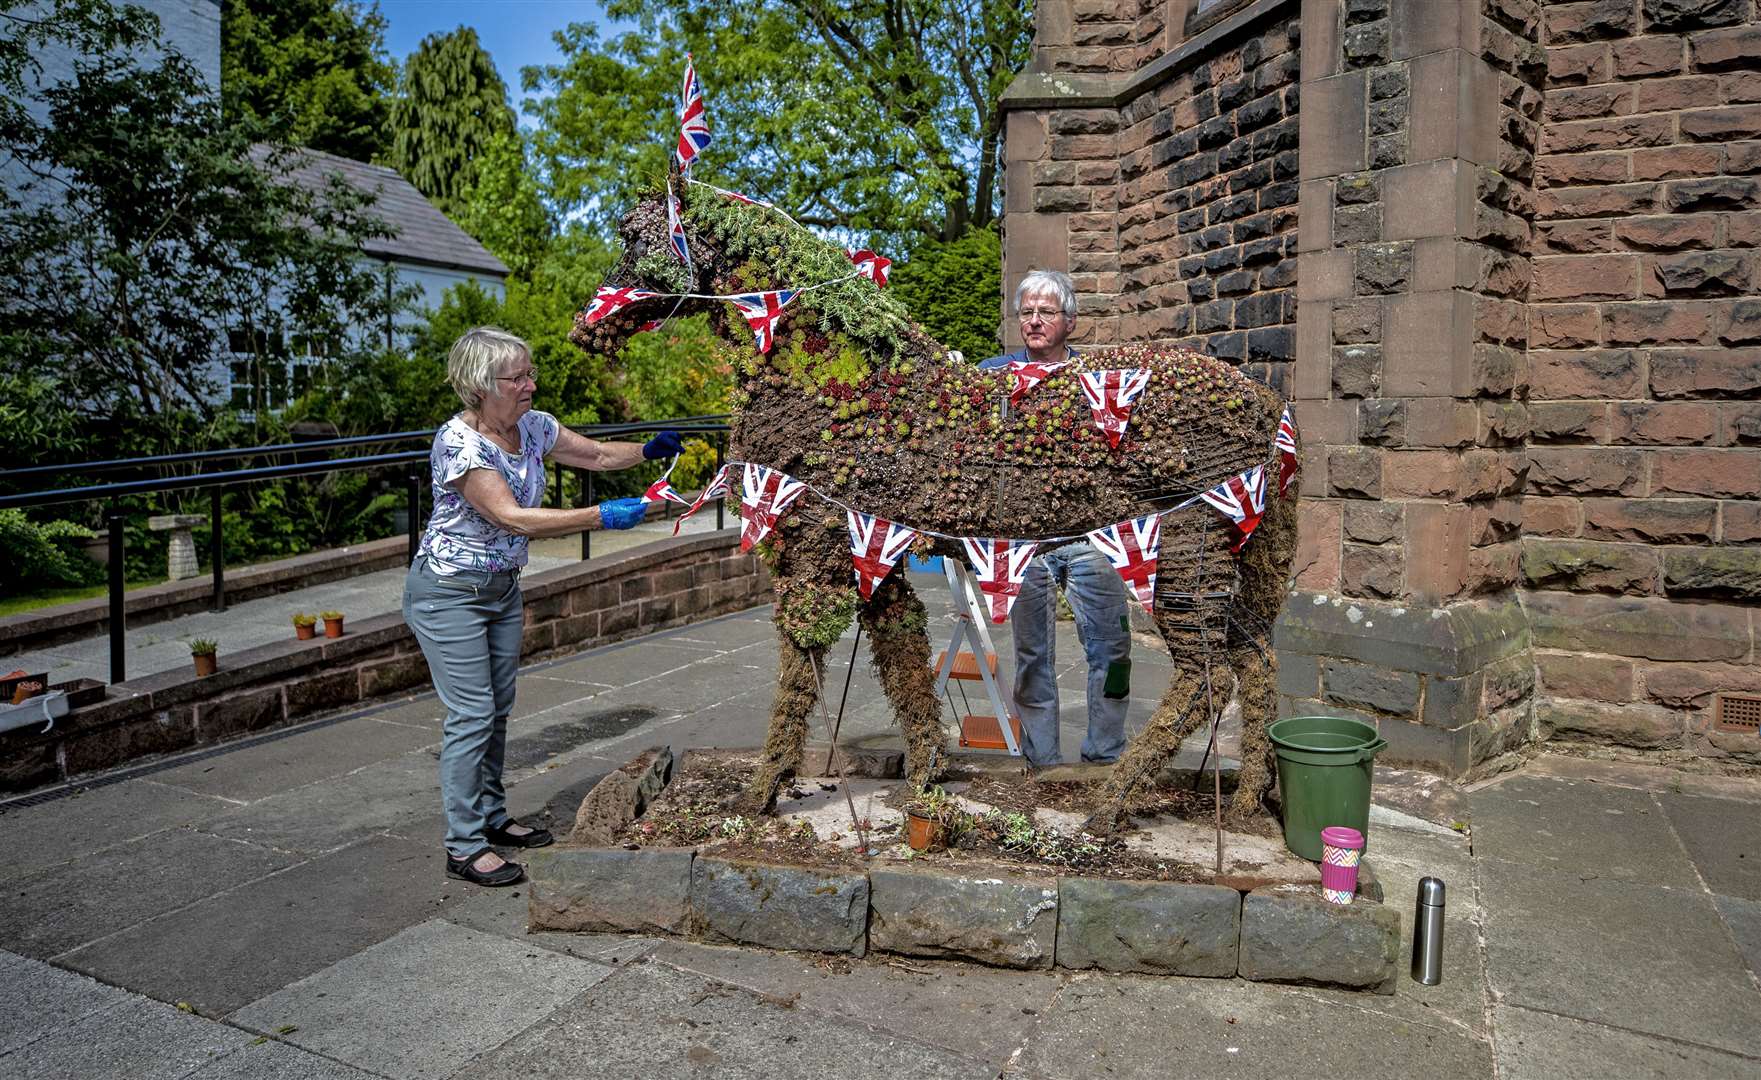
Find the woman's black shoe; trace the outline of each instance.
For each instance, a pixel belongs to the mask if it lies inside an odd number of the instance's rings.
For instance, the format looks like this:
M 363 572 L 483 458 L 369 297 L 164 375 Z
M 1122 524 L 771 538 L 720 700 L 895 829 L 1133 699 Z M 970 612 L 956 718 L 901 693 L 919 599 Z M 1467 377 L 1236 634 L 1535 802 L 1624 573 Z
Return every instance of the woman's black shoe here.
M 490 843 L 499 846 L 523 848 L 537 848 L 547 846 L 554 842 L 554 837 L 548 830 L 529 827 L 531 831 L 527 833 L 516 835 L 507 831 L 507 825 L 521 824 L 510 818 L 504 827 L 490 827 L 485 829 L 484 835 Z
M 476 868 L 475 862 L 490 850 L 486 848 L 463 858 L 455 858 L 448 854 L 446 872 L 448 876 L 486 887 L 497 887 L 517 884 L 523 877 L 523 868 L 518 864 L 506 862 L 492 870 L 483 871 Z

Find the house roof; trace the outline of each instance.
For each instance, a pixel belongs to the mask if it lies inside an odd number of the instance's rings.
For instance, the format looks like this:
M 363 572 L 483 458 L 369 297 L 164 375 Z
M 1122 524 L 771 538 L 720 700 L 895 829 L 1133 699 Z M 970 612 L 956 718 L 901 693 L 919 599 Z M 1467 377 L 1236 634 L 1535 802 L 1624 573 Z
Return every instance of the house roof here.
M 369 238 L 363 245 L 364 252 L 384 259 L 481 273 L 506 278 L 509 268 L 451 220 L 395 170 L 305 148 L 295 150 L 289 158 L 285 178 L 315 193 L 326 188 L 330 174 L 337 174 L 352 188 L 375 196 L 376 204 L 370 212 L 389 226 L 393 236 Z M 259 161 L 267 156 L 267 151 L 259 147 Z

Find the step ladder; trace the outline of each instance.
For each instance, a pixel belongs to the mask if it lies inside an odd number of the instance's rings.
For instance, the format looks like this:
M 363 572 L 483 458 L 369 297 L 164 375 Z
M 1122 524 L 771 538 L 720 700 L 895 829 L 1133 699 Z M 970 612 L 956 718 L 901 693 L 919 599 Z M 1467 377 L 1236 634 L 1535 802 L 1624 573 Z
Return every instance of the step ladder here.
M 947 647 L 938 655 L 936 692 L 947 700 L 960 722 L 959 744 L 962 748 L 1006 751 L 1010 756 L 1020 756 L 1020 720 L 1013 703 L 998 676 L 998 658 L 987 627 L 983 606 L 963 565 L 953 558 L 943 558 L 943 571 L 950 589 L 955 625 Z M 990 715 L 973 713 L 963 685 L 968 682 L 982 682 L 993 711 Z M 955 705 L 948 685 L 952 680 L 961 695 L 961 706 Z M 1007 724 L 999 723 L 998 717 L 1007 717 Z

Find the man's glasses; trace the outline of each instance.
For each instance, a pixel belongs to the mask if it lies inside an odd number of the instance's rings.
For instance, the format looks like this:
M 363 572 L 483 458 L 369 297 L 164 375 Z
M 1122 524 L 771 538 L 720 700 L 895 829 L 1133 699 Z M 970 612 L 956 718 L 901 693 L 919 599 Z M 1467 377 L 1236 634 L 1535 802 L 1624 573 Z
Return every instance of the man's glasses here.
M 1024 324 L 1037 321 L 1050 323 L 1063 315 L 1062 310 L 1046 308 L 1029 308 L 1018 311 L 1019 321 Z

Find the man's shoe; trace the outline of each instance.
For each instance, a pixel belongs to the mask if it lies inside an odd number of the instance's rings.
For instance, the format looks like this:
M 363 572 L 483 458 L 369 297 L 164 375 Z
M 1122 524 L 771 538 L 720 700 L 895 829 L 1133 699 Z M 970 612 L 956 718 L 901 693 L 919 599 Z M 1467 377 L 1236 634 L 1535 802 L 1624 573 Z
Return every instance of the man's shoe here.
M 528 826 L 532 831 L 523 834 L 515 835 L 506 830 L 508 825 L 523 824 L 510 819 L 504 826 L 485 828 L 484 835 L 492 845 L 521 848 L 537 848 L 547 846 L 554 842 L 554 836 L 547 830 Z
M 447 876 L 485 887 L 498 887 L 516 884 L 523 879 L 523 868 L 518 864 L 506 862 L 492 870 L 486 871 L 476 869 L 475 862 L 491 850 L 486 848 L 462 858 L 447 857 Z

